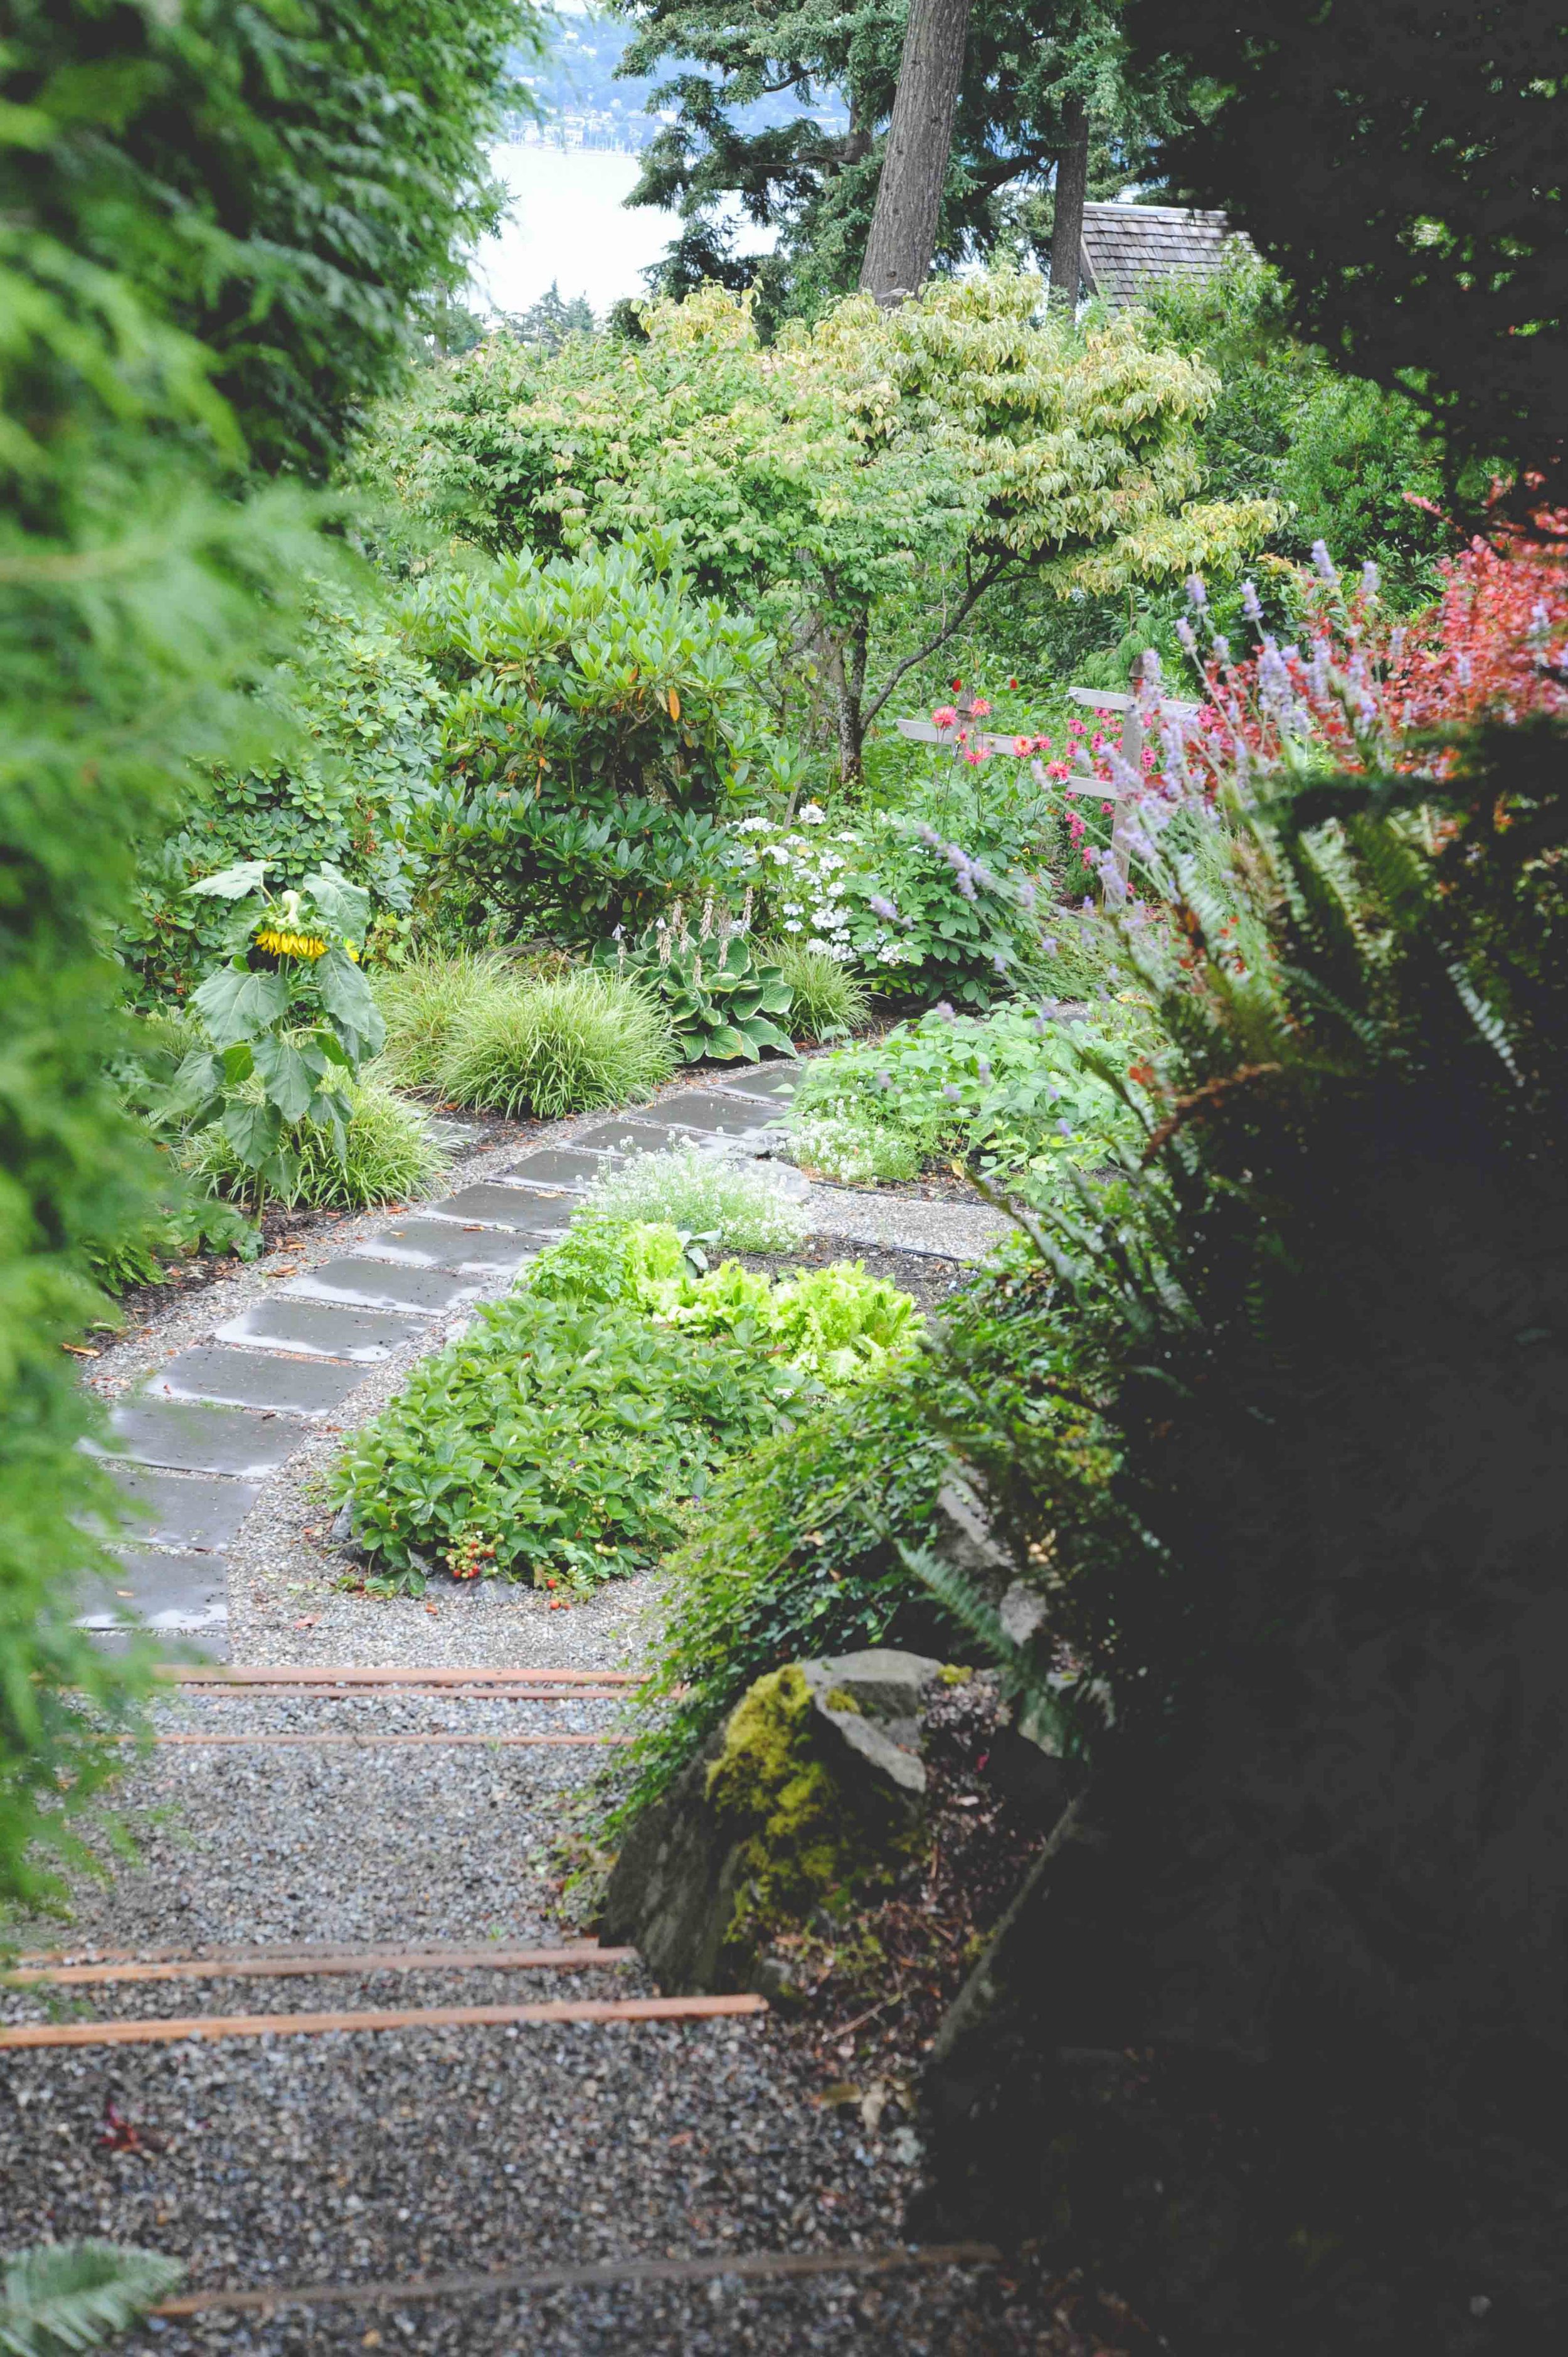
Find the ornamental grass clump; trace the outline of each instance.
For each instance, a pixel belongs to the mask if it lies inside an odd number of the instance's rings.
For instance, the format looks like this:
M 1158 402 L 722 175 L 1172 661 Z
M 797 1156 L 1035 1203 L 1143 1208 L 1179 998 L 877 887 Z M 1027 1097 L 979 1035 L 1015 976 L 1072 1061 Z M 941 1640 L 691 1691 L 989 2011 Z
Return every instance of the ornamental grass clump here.
M 613 1219 L 667 1223 L 688 1236 L 734 1251 L 756 1253 L 786 1252 L 797 1247 L 807 1231 L 805 1204 L 786 1195 L 753 1169 L 717 1157 L 712 1151 L 691 1144 L 663 1154 L 637 1156 L 595 1182 L 589 1192 L 589 1203 Z
M 424 952 L 400 968 L 387 970 L 375 976 L 374 994 L 387 1030 L 381 1060 L 386 1074 L 400 1086 L 423 1089 L 437 1085 L 456 1028 L 482 1002 L 516 997 L 519 983 L 495 958 L 467 951 L 447 954 Z
M 458 1018 L 439 1067 L 439 1084 L 449 1096 L 463 1103 L 510 1115 L 525 1109 L 548 1119 L 644 1096 L 671 1074 L 676 1059 L 668 1026 L 651 1000 L 634 985 L 600 972 L 582 968 L 555 980 L 536 982 L 513 994 L 489 993 L 478 996 Z
M 869 1019 L 870 1001 L 865 988 L 845 963 L 823 949 L 783 939 L 768 942 L 765 955 L 777 965 L 790 994 L 787 1025 L 792 1038 L 822 1041 L 846 1037 L 864 1028 Z
M 446 1157 L 430 1132 L 425 1117 L 377 1077 L 368 1073 L 346 1085 L 341 1140 L 327 1125 L 304 1118 L 285 1133 L 288 1176 L 273 1189 L 275 1199 L 290 1208 L 362 1210 L 405 1200 L 427 1189 L 446 1167 Z M 197 1134 L 188 1161 L 192 1174 L 223 1195 L 245 1193 L 249 1173 L 222 1127 L 213 1124 Z

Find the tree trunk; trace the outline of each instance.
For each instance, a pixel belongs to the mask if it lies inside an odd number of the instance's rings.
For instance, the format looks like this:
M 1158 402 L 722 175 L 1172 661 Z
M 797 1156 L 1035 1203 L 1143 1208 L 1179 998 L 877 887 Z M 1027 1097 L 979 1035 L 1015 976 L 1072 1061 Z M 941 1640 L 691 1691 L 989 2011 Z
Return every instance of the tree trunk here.
M 864 619 L 846 633 L 824 633 L 828 651 L 826 668 L 834 700 L 841 781 L 847 785 L 858 783 L 862 774 L 865 735 L 864 704 L 868 650 L 868 625 Z
M 896 99 L 859 287 L 886 305 L 918 293 L 928 276 L 934 250 L 971 11 L 971 0 L 911 0 Z
M 1088 119 L 1084 101 L 1075 98 L 1068 101 L 1064 109 L 1065 143 L 1058 163 L 1055 183 L 1049 293 L 1049 305 L 1072 316 L 1076 310 L 1080 275 L 1083 224 L 1088 177 Z

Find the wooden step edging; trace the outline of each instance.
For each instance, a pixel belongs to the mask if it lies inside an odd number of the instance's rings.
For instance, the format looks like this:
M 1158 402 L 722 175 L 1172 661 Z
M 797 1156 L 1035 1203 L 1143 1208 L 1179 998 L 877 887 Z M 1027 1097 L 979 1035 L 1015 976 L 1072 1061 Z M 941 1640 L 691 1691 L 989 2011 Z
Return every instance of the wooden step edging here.
M 231 1957 L 157 1959 L 106 1958 L 75 1964 L 25 1957 L 15 1968 L 0 1973 L 0 1986 L 10 1987 L 40 1986 L 84 1986 L 231 1978 L 328 1977 L 382 1972 L 557 1969 L 573 1971 L 622 1966 L 638 1961 L 636 1948 L 607 1948 L 590 1943 L 529 1949 L 498 1943 L 479 1948 L 386 1946 L 326 1951 L 319 1954 L 259 1950 Z
M 532 2004 L 371 2009 L 338 2012 L 261 2014 L 0 2026 L 0 2050 L 181 2043 L 237 2038 L 471 2027 L 513 2027 L 568 2023 L 632 2024 L 758 2016 L 768 2012 L 767 2001 L 757 1995 L 592 2000 L 553 2000 Z
M 419 1747 L 464 1748 L 554 1748 L 626 1746 L 636 1740 L 630 1734 L 554 1731 L 481 1734 L 459 1732 L 386 1733 L 326 1730 L 318 1732 L 177 1732 L 155 1734 L 150 1739 L 154 1748 L 340 1748 L 356 1749 Z M 132 1734 L 114 1738 L 123 1745 L 134 1746 L 145 1739 Z
M 150 2316 L 172 2319 L 223 2310 L 267 2315 L 283 2307 L 326 2306 L 390 2308 L 426 2301 L 505 2293 L 542 2294 L 572 2289 L 709 2282 L 728 2278 L 750 2282 L 834 2276 L 860 2278 L 908 2271 L 931 2272 L 951 2267 L 991 2267 L 1002 2264 L 1003 2253 L 994 2245 L 978 2241 L 952 2244 L 809 2252 L 734 2253 L 687 2258 L 632 2258 L 532 2269 L 509 2269 L 360 2284 L 324 2284 L 196 2291 L 175 2295 L 149 2309 Z
M 452 1686 L 533 1684 L 607 1686 L 619 1690 L 646 1684 L 645 1674 L 580 1668 L 529 1668 L 497 1666 L 421 1666 L 283 1664 L 278 1665 L 166 1663 L 158 1665 L 157 1679 L 183 1686 L 243 1687 L 268 1686 Z

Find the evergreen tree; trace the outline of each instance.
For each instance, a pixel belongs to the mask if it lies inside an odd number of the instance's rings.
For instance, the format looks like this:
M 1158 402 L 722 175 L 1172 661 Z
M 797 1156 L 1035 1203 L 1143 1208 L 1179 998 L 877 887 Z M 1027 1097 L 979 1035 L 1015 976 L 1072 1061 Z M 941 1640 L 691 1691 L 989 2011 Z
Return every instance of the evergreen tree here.
M 865 0 L 842 10 L 813 0 L 787 13 L 715 7 L 711 0 L 621 0 L 636 28 L 622 70 L 646 76 L 668 59 L 688 68 L 658 86 L 650 103 L 676 115 L 649 146 L 631 201 L 677 210 L 686 224 L 659 271 L 660 291 L 682 294 L 708 277 L 736 288 L 757 283 L 766 316 L 809 312 L 858 283 L 906 40 L 907 0 Z M 936 268 L 1004 251 L 1030 259 L 1049 250 L 1049 179 L 1080 124 L 1086 125 L 1090 191 L 1101 197 L 1158 176 L 1158 142 L 1175 124 L 1185 82 L 1159 59 L 1129 71 L 1116 0 L 1035 0 L 1023 11 L 980 0 L 972 11 L 935 243 Z M 736 258 L 723 209 L 736 206 L 748 221 L 779 232 L 773 254 Z M 743 131 L 736 116 L 759 98 L 796 95 L 801 112 L 784 125 Z

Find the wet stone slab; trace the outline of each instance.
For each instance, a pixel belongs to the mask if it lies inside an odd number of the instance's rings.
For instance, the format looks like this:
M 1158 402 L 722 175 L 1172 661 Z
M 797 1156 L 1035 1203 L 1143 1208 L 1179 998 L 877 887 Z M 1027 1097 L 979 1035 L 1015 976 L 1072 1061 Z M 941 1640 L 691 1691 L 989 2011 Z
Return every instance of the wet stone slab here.
M 391 1316 L 369 1309 L 295 1298 L 279 1293 L 254 1305 L 215 1330 L 220 1342 L 307 1353 L 313 1356 L 360 1365 L 380 1363 L 422 1328 L 423 1319 L 408 1314 Z
M 132 1535 L 166 1546 L 209 1549 L 223 1547 L 233 1536 L 260 1492 L 252 1482 L 193 1477 L 182 1478 L 140 1467 L 116 1466 L 113 1470 L 117 1484 L 142 1511 L 142 1518 L 133 1527 Z
M 281 1467 L 308 1436 L 308 1426 L 295 1416 L 283 1415 L 249 1415 L 226 1407 L 145 1400 L 113 1410 L 111 1430 L 125 1456 L 145 1465 L 257 1480 Z
M 508 1182 L 542 1188 L 580 1191 L 605 1172 L 604 1157 L 593 1154 L 563 1149 L 545 1149 L 530 1153 L 499 1174 Z
M 718 1084 L 718 1092 L 771 1099 L 788 1100 L 794 1092 L 799 1083 L 798 1076 L 793 1071 L 765 1067 L 752 1068 Z
M 281 1291 L 281 1299 L 342 1304 L 363 1308 L 402 1311 L 428 1318 L 478 1297 L 483 1289 L 480 1280 L 447 1270 L 341 1257 L 292 1280 Z
M 76 1597 L 79 1624 L 95 1631 L 111 1629 L 131 1621 L 156 1632 L 191 1632 L 227 1628 L 228 1597 L 226 1569 L 221 1557 L 201 1554 L 135 1549 L 124 1551 L 112 1577 L 85 1583 Z
M 473 1225 L 454 1225 L 444 1221 L 409 1220 L 360 1241 L 351 1248 L 352 1257 L 414 1269 L 434 1270 L 492 1278 L 515 1272 L 542 1248 L 541 1238 Z
M 608 1121 L 578 1136 L 577 1146 L 603 1154 L 628 1155 L 641 1153 L 662 1153 L 696 1145 L 718 1146 L 719 1139 L 693 1136 L 692 1133 L 653 1122 Z
M 718 1136 L 739 1136 L 766 1126 L 776 1117 L 765 1105 L 740 1097 L 687 1092 L 661 1103 L 658 1110 L 665 1123 Z
M 150 1399 L 210 1402 L 310 1416 L 320 1415 L 337 1405 L 363 1378 L 360 1368 L 317 1360 L 299 1359 L 208 1343 L 185 1351 L 148 1382 L 146 1395 Z
M 565 1230 L 577 1206 L 574 1198 L 562 1195 L 553 1196 L 492 1183 L 474 1186 L 429 1207 L 430 1218 L 465 1223 L 471 1222 L 532 1232 L 552 1232 Z

